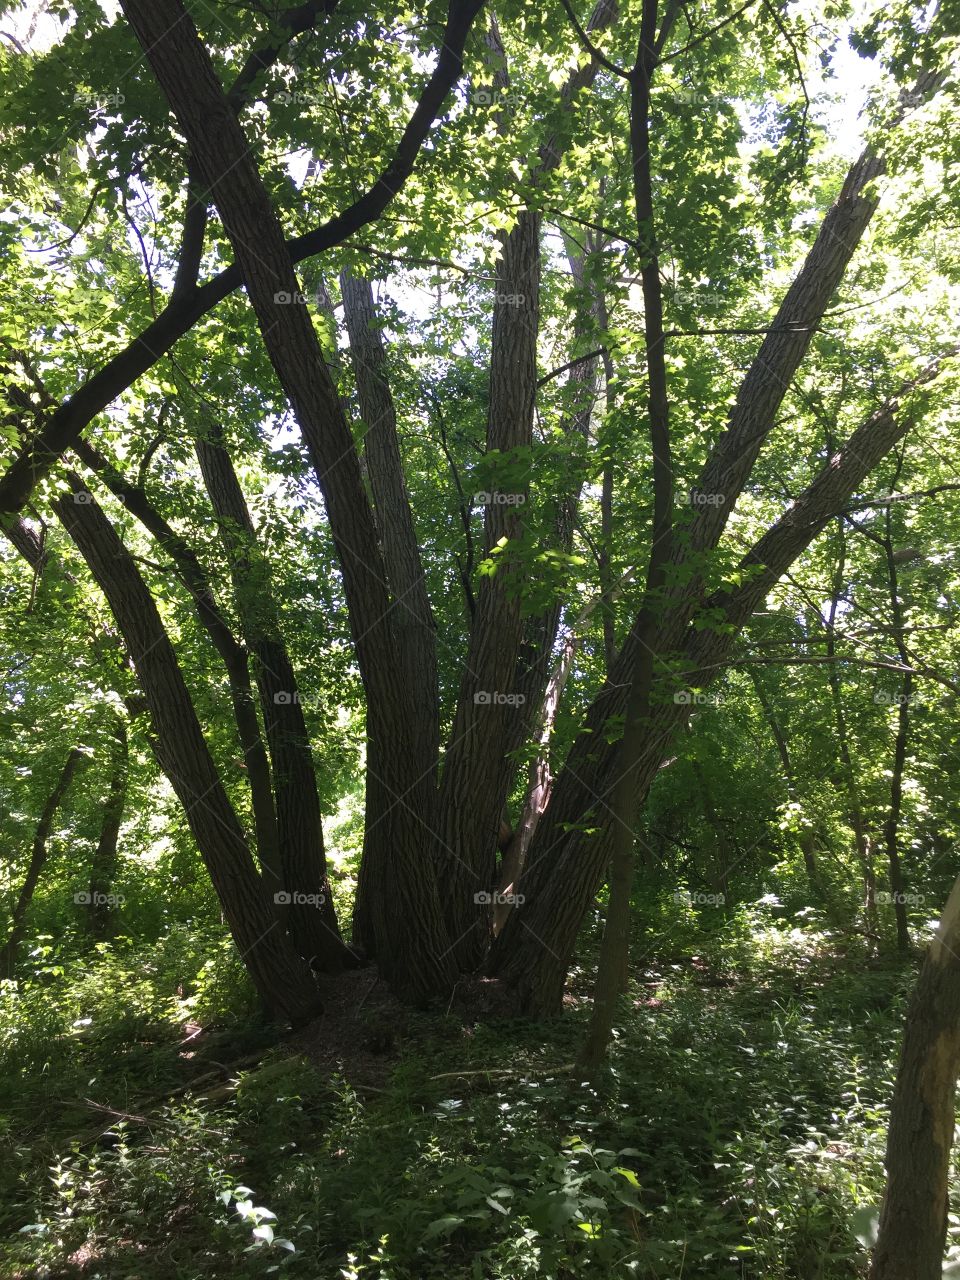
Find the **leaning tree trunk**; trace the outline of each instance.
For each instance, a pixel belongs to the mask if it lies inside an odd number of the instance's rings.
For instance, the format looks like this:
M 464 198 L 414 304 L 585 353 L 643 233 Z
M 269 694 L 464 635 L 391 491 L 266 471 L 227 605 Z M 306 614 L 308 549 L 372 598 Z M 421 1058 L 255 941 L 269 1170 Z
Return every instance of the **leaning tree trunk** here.
M 302 956 L 320 971 L 337 972 L 349 955 L 341 938 L 327 875 L 320 805 L 310 741 L 301 700 L 301 692 L 282 633 L 269 564 L 259 545 L 247 502 L 226 447 L 220 423 L 210 423 L 209 435 L 199 435 L 195 445 L 204 481 L 227 550 L 234 587 L 234 599 L 245 641 L 255 660 L 254 670 L 271 761 L 278 836 L 279 876 L 270 887 L 281 917 Z
M 870 1280 L 939 1280 L 942 1273 L 948 1218 L 948 1183 L 955 1124 L 955 1087 L 960 1061 L 960 877 L 954 885 L 912 995 L 892 1103 L 886 1154 L 887 1184 L 880 1216 L 879 1233 L 870 1271 Z
M 372 510 L 364 487 L 356 447 L 322 353 L 279 220 L 262 181 L 249 142 L 235 118 L 197 31 L 179 0 L 122 0 L 122 6 L 209 186 L 242 273 L 268 355 L 299 424 L 322 493 L 340 565 L 353 639 L 368 701 L 368 777 L 380 806 L 378 836 L 393 850 L 383 869 L 383 909 L 377 921 L 378 959 L 395 985 L 415 1000 L 430 997 L 454 987 L 456 969 L 443 918 L 434 865 L 420 815 L 432 811 L 433 793 L 416 768 L 416 691 L 398 685 L 399 656 L 393 606 Z M 468 0 L 458 20 L 469 24 L 476 11 Z
M 179 576 L 191 597 L 199 620 L 221 660 L 228 678 L 232 707 L 251 797 L 258 861 L 267 881 L 279 887 L 283 882 L 280 867 L 279 836 L 269 760 L 260 730 L 251 682 L 247 650 L 237 640 L 217 601 L 211 582 L 196 552 L 170 525 L 150 500 L 142 484 L 132 484 L 97 450 L 84 439 L 74 445 L 77 455 L 140 522 L 172 560 Z
M 74 746 L 68 754 L 55 786 L 44 806 L 35 832 L 28 871 L 12 913 L 10 932 L 0 954 L 0 972 L 9 977 L 13 976 L 16 960 L 16 953 L 23 934 L 28 910 L 47 858 L 48 850 L 48 839 L 54 816 L 65 795 L 84 756 L 83 749 Z
M 115 743 L 111 765 L 108 793 L 103 803 L 99 838 L 90 867 L 88 928 L 95 939 L 104 940 L 112 931 L 112 918 L 109 899 L 116 875 L 119 836 L 126 799 L 129 753 L 128 735 L 125 720 L 117 714 L 113 732 Z
M 181 802 L 242 959 L 268 1010 L 301 1024 L 320 1010 L 317 993 L 308 969 L 301 962 L 275 914 L 205 740 L 173 648 L 152 597 L 132 557 L 105 515 L 77 477 L 71 476 L 71 492 L 55 500 L 54 507 L 107 600 L 131 656 L 151 714 L 157 755 Z
M 551 1016 L 559 1012 L 566 973 L 582 919 L 601 882 L 610 852 L 611 824 L 604 819 L 614 778 L 613 748 L 602 741 L 609 719 L 624 715 L 637 637 L 631 632 L 619 656 L 612 677 L 588 711 L 585 731 L 578 736 L 556 783 L 551 804 L 540 823 L 520 885 L 525 901 L 510 917 L 492 950 L 488 971 L 513 991 L 517 1010 L 532 1016 Z M 908 382 L 853 433 L 822 471 L 740 562 L 739 571 L 748 576 L 742 587 L 710 596 L 702 606 L 714 624 L 673 641 L 673 622 L 668 618 L 661 629 L 669 650 L 683 649 L 691 684 L 702 688 L 722 670 L 730 655 L 733 642 L 751 614 L 791 564 L 838 513 L 861 482 L 915 421 L 903 401 L 937 377 L 952 351 Z M 637 804 L 641 802 L 689 708 L 666 698 L 650 718 L 650 729 L 636 774 Z M 720 635 L 714 623 L 723 618 L 730 628 Z

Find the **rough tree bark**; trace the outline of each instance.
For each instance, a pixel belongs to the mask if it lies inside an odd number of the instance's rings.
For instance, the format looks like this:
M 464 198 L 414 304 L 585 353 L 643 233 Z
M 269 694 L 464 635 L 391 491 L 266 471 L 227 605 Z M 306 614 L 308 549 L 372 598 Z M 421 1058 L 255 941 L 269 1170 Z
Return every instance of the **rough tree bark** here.
M 379 838 L 391 844 L 393 856 L 386 862 L 383 905 L 375 922 L 380 962 L 395 985 L 417 1000 L 452 988 L 456 970 L 447 940 L 434 873 L 419 823 L 419 813 L 428 812 L 429 790 L 416 772 L 411 707 L 417 692 L 398 685 L 395 675 L 399 661 L 395 621 L 373 515 L 363 485 L 357 452 L 311 321 L 286 242 L 247 141 L 228 104 L 206 51 L 179 0 L 126 0 L 122 6 L 171 105 L 214 199 L 243 275 L 269 357 L 297 418 L 322 492 L 342 572 L 355 648 L 368 699 L 368 734 L 376 764 L 375 782 L 382 793 L 399 802 L 380 825 Z M 469 2 L 459 16 L 468 27 L 479 5 Z M 417 918 L 419 928 L 409 928 L 410 916 Z
M 60 495 L 53 506 L 106 598 L 129 651 L 151 713 L 158 757 L 180 800 L 242 958 L 268 1010 L 302 1024 L 320 1010 L 317 992 L 311 977 L 279 923 L 205 741 L 175 654 L 151 594 L 126 547 L 78 477 L 72 476 L 70 493 Z
M 887 1184 L 881 1210 L 877 1243 L 873 1255 L 869 1280 L 939 1280 L 942 1272 L 948 1221 L 948 1178 L 955 1123 L 955 1088 L 960 1062 L 960 877 L 954 884 L 911 999 L 892 1103 L 886 1153 Z
M 82 438 L 75 444 L 75 453 L 140 522 L 172 560 L 178 575 L 193 601 L 197 616 L 222 662 L 228 678 L 233 713 L 251 795 L 258 860 L 268 882 L 279 887 L 283 883 L 279 858 L 279 837 L 269 760 L 260 730 L 251 683 L 247 651 L 237 640 L 218 603 L 207 573 L 195 551 L 169 524 L 150 500 L 142 485 L 130 482 L 95 448 Z
M 327 875 L 319 797 L 310 742 L 301 701 L 301 692 L 283 636 L 269 564 L 260 548 L 247 503 L 225 444 L 220 423 L 210 423 L 207 433 L 198 435 L 195 444 L 203 478 L 229 558 L 235 604 L 246 644 L 255 661 L 255 675 L 272 768 L 271 773 L 277 823 L 279 879 L 272 886 L 274 902 L 301 955 L 320 971 L 337 972 L 349 956 L 341 938 Z

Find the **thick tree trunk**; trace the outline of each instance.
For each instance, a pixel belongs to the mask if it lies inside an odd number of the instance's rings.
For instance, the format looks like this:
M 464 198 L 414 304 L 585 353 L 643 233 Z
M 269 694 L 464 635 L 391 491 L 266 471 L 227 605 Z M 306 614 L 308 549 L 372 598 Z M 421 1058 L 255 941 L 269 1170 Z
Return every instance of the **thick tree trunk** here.
M 446 890 L 446 916 L 456 958 L 462 970 L 474 969 L 485 952 L 491 929 L 490 895 L 495 885 L 497 840 L 511 770 L 504 748 L 515 735 L 511 720 L 527 719 L 515 681 L 523 628 L 519 576 L 510 558 L 523 533 L 522 511 L 529 489 L 528 481 L 494 481 L 485 510 L 484 558 L 493 558 L 496 570 L 482 579 L 476 598 L 476 606 L 457 705 L 444 762 L 440 794 L 441 821 L 438 858 Z M 497 274 L 497 302 L 494 309 L 486 454 L 506 456 L 530 443 L 534 409 L 540 280 L 540 215 L 525 209 L 504 241 Z
M 300 954 L 320 971 L 338 972 L 348 954 L 341 938 L 327 875 L 319 798 L 310 743 L 301 703 L 301 693 L 283 637 L 269 565 L 260 549 L 246 500 L 223 441 L 219 424 L 211 425 L 209 438 L 199 437 L 195 447 L 204 480 L 228 554 L 234 589 L 234 598 L 246 645 L 255 658 L 255 675 L 271 762 L 278 834 L 279 878 L 268 887 Z
M 116 876 L 119 836 L 126 799 L 129 753 L 127 730 L 124 719 L 117 715 L 113 732 L 115 746 L 111 763 L 109 789 L 103 804 L 99 837 L 90 867 L 88 928 L 95 939 L 103 940 L 113 932 L 113 918 L 109 900 Z
M 151 713 L 158 757 L 180 800 L 244 963 L 268 1009 L 301 1024 L 320 1010 L 314 983 L 279 923 L 209 751 L 173 649 L 151 595 L 125 545 L 78 478 L 71 477 L 71 492 L 56 500 L 54 507 L 106 598 L 132 658 Z
M 870 1280 L 939 1280 L 942 1273 L 948 1218 L 948 1182 L 955 1123 L 955 1087 L 960 1061 L 960 879 L 956 880 L 911 998 L 893 1099 L 886 1154 L 887 1183 L 880 1218 L 878 1239 L 871 1265 Z
M 440 722 L 435 623 L 429 599 L 417 535 L 407 492 L 397 430 L 396 413 L 387 375 L 387 354 L 378 323 L 371 284 L 344 271 L 339 279 L 363 430 L 363 459 L 370 488 L 385 569 L 391 589 L 400 664 L 398 678 L 403 686 L 418 693 L 409 706 L 417 721 L 410 726 L 409 744 L 418 753 L 410 763 L 421 779 L 420 799 L 435 798 Z M 414 825 L 414 839 L 425 840 L 436 827 L 435 811 L 412 813 L 385 786 L 378 805 L 371 791 L 367 797 L 368 825 L 354 915 L 354 937 L 371 955 L 377 952 L 376 932 L 369 925 L 374 914 L 384 914 L 371 903 L 371 897 L 379 894 L 384 881 L 384 865 L 393 855 L 384 814 L 390 810 L 393 821 Z M 384 762 L 368 759 L 368 784 L 372 773 L 383 773 Z
M 611 823 L 604 821 L 612 779 L 614 749 L 605 743 L 604 732 L 612 717 L 623 716 L 637 637 L 631 632 L 617 659 L 615 670 L 588 711 L 584 731 L 578 736 L 555 783 L 552 800 L 539 825 L 519 887 L 526 900 L 511 915 L 493 947 L 488 971 L 513 989 L 518 1011 L 534 1016 L 553 1016 L 559 1011 L 567 969 L 581 921 L 600 884 L 610 853 Z M 929 384 L 939 373 L 944 361 L 935 362 L 859 426 L 810 485 L 741 560 L 739 570 L 748 576 L 742 587 L 710 596 L 702 605 L 712 619 L 724 617 L 731 630 L 720 635 L 714 626 L 687 634 L 684 650 L 691 684 L 702 688 L 721 671 L 740 629 L 784 572 L 845 505 L 858 485 L 905 433 L 914 420 L 900 403 L 916 388 Z M 664 702 L 655 710 L 636 775 L 637 805 L 641 803 L 689 709 L 683 702 Z M 667 652 L 681 647 L 673 638 L 669 618 L 660 630 Z
M 26 915 L 47 859 L 49 834 L 55 814 L 63 799 L 85 754 L 81 748 L 73 747 L 69 753 L 59 775 L 57 782 L 47 799 L 36 827 L 28 870 L 12 913 L 10 930 L 0 955 L 0 973 L 12 978 L 15 970 L 17 950 L 25 929 Z
M 368 702 L 368 770 L 385 817 L 378 816 L 378 837 L 390 843 L 393 855 L 384 869 L 383 906 L 376 921 L 378 957 L 388 978 L 415 999 L 450 991 L 457 975 L 444 924 L 429 845 L 416 819 L 431 810 L 431 791 L 417 771 L 414 734 L 416 690 L 402 688 L 396 678 L 400 661 L 395 621 L 374 519 L 364 487 L 356 448 L 323 356 L 278 219 L 264 187 L 247 140 L 230 109 L 207 54 L 179 0 L 124 0 L 123 8 L 174 111 L 209 187 L 236 255 L 269 357 L 297 418 L 320 485 L 342 573 L 352 634 Z M 416 903 L 416 929 L 400 908 L 408 900 Z M 458 18 L 469 27 L 475 8 Z

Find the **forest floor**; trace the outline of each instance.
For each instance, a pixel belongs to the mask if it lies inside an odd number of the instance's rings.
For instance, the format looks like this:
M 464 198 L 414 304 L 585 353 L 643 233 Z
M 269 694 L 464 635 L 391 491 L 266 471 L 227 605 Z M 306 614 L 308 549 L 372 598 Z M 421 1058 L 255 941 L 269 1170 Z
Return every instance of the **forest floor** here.
M 545 1026 L 503 1021 L 471 1025 L 454 1013 L 425 1014 L 401 1008 L 369 969 L 327 985 L 327 1015 L 312 1027 L 283 1041 L 229 1004 L 234 970 L 208 977 L 189 998 L 172 980 L 188 943 L 167 941 L 149 956 L 111 946 L 72 962 L 50 953 L 18 990 L 7 984 L 0 1000 L 0 1111 L 0 1277 L 126 1280 L 200 1280 L 287 1274 L 312 1280 L 505 1280 L 627 1276 L 657 1280 L 826 1280 L 862 1276 L 880 1190 L 887 1109 L 913 962 L 871 958 L 821 932 L 773 927 L 715 933 L 668 956 L 639 958 L 608 1071 L 596 1086 L 581 1084 L 569 1070 L 584 1033 L 590 968 L 575 971 L 565 1017 Z

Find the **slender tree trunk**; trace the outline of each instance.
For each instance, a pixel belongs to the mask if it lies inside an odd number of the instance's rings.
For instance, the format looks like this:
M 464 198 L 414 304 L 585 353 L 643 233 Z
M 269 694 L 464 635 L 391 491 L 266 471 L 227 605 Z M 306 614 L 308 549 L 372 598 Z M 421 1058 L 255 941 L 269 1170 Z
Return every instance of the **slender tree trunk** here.
M 300 1024 L 320 1010 L 316 990 L 308 969 L 301 962 L 276 916 L 207 746 L 174 651 L 152 597 L 131 556 L 106 517 L 76 476 L 71 477 L 71 492 L 57 499 L 53 506 L 105 596 L 130 653 L 151 714 L 158 757 L 180 800 L 240 953 L 267 1009 Z
M 48 840 L 53 819 L 74 777 L 81 762 L 85 757 L 82 748 L 74 747 L 68 754 L 57 781 L 45 804 L 36 827 L 28 870 L 12 913 L 10 930 L 0 955 L 0 970 L 5 976 L 13 978 L 16 966 L 16 953 L 24 932 L 27 914 L 48 855 Z
M 348 954 L 341 939 L 327 875 L 320 808 L 312 755 L 297 679 L 283 638 L 269 564 L 260 549 L 246 500 L 224 443 L 220 423 L 212 423 L 207 437 L 197 437 L 196 448 L 204 481 L 228 553 L 237 611 L 246 643 L 255 660 L 255 674 L 271 761 L 278 835 L 279 877 L 271 886 L 276 905 L 301 955 L 320 971 L 338 972 Z
M 112 735 L 115 740 L 108 793 L 103 805 L 98 843 L 91 863 L 89 887 L 90 898 L 88 924 L 89 930 L 95 939 L 103 940 L 112 932 L 113 919 L 108 899 L 112 892 L 116 874 L 119 836 L 126 799 L 129 751 L 126 723 L 122 717 L 117 715 Z
M 870 1280 L 939 1280 L 942 1273 L 948 1218 L 948 1182 L 955 1123 L 954 1090 L 960 1064 L 960 877 L 951 892 L 934 939 L 927 953 L 910 1004 L 892 1103 L 886 1153 L 887 1184 L 880 1216 L 879 1233 L 870 1271 Z
M 635 629 L 638 644 L 627 701 L 623 736 L 616 755 L 617 775 L 613 781 L 608 825 L 613 824 L 608 904 L 588 1035 L 580 1062 L 587 1072 L 596 1071 L 604 1059 L 612 1034 L 617 1004 L 625 983 L 629 957 L 630 913 L 636 814 L 647 787 L 640 784 L 645 742 L 650 731 L 657 635 L 667 566 L 672 555 L 674 482 L 671 446 L 662 298 L 651 171 L 649 120 L 650 84 L 657 62 L 657 0 L 643 0 L 637 58 L 631 77 L 630 134 L 634 198 L 644 306 L 644 331 L 647 371 L 647 393 L 654 500 L 651 541 L 643 604 Z
M 269 760 L 260 730 L 250 677 L 247 651 L 236 639 L 218 603 L 207 573 L 193 548 L 177 534 L 149 499 L 142 485 L 129 483 L 88 441 L 80 440 L 75 447 L 76 454 L 141 523 L 173 561 L 181 580 L 191 596 L 199 619 L 222 662 L 228 678 L 232 708 L 251 796 L 258 859 L 267 881 L 279 887 L 283 884 L 280 864 L 279 837 Z
M 829 660 L 828 671 L 838 748 L 848 803 L 848 812 L 853 829 L 857 856 L 862 871 L 864 891 L 864 926 L 871 946 L 877 935 L 876 879 L 873 863 L 872 843 L 866 829 L 861 796 L 851 751 L 845 710 L 843 706 L 839 669 L 835 661 L 836 653 L 835 619 L 842 589 L 846 558 L 846 547 L 842 519 L 838 519 L 839 543 L 839 556 L 833 584 L 833 593 L 827 620 L 827 638 L 826 655 Z
M 800 799 L 786 733 L 763 686 L 762 679 L 754 667 L 748 665 L 747 670 L 775 742 L 783 773 L 789 802 L 794 805 L 800 806 Z M 817 899 L 825 899 L 825 893 L 816 858 L 816 830 L 814 824 L 805 815 L 801 815 L 800 847 L 810 888 Z
M 902 807 L 903 781 L 910 727 L 910 705 L 913 692 L 913 676 L 909 670 L 902 677 L 899 694 L 897 724 L 891 773 L 889 806 L 884 828 L 884 836 L 896 921 L 898 950 L 905 954 L 911 949 L 906 904 L 906 887 L 899 850 L 899 833 Z M 897 567 L 892 538 L 892 511 L 889 505 L 885 514 L 884 547 L 887 563 L 893 633 L 901 663 L 908 666 L 910 660 L 905 641 L 903 608 L 899 593 Z M 894 482 L 899 476 L 899 465 Z

